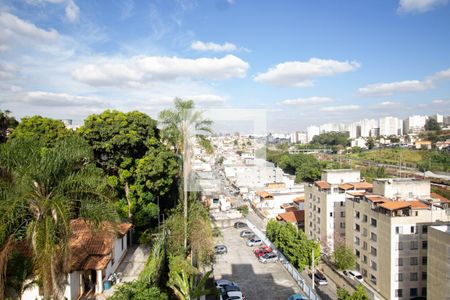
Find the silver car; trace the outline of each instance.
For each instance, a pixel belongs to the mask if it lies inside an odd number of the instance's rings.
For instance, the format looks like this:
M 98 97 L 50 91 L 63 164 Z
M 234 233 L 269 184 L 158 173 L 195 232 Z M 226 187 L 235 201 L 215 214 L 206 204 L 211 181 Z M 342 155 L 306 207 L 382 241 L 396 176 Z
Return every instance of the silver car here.
M 270 252 L 265 254 L 260 257 L 259 256 L 259 261 L 263 263 L 273 263 L 278 261 L 278 257 L 274 252 Z
M 255 246 L 259 246 L 263 244 L 262 240 L 261 239 L 257 237 L 254 237 L 247 240 L 247 246 L 251 247 Z
M 241 230 L 240 237 L 247 238 L 253 237 L 255 235 L 252 231 L 248 230 L 243 230 L 242 232 Z

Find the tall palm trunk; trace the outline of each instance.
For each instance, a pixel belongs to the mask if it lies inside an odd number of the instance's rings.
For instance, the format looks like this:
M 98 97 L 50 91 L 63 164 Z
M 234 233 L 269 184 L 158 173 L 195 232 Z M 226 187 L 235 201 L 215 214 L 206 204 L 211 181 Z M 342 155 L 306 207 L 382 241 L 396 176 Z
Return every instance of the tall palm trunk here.
M 131 221 L 132 216 L 132 212 L 131 211 L 132 207 L 131 207 L 130 192 L 128 181 L 126 181 L 125 184 L 124 188 L 125 192 L 125 196 L 127 201 L 128 209 L 128 217 Z
M 10 236 L 6 241 L 3 247 L 1 248 L 0 253 L 0 299 L 4 299 L 5 289 L 6 272 L 7 268 L 8 258 L 12 251 L 14 247 L 14 240 L 12 236 Z

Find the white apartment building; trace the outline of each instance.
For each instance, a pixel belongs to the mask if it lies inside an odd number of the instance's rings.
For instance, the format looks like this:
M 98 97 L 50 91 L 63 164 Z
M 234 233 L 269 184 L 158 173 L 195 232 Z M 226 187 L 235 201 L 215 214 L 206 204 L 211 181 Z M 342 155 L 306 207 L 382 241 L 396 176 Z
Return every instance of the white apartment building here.
M 356 269 L 360 271 L 366 282 L 386 299 L 408 299 L 427 295 L 427 265 L 428 231 L 429 225 L 438 223 L 449 223 L 448 203 L 441 202 L 431 205 L 430 185 L 428 181 L 412 179 L 400 178 L 396 179 L 382 179 L 374 180 L 373 187 L 373 194 L 352 192 L 348 192 L 345 207 L 346 245 L 353 250 L 357 258 Z
M 274 219 L 278 214 L 286 212 L 283 206 L 287 204 L 291 204 L 294 205 L 294 200 L 304 197 L 304 185 L 299 185 L 289 188 L 265 189 L 256 192 L 254 198 L 252 195 L 250 198 L 252 205 L 260 211 L 264 215 L 266 219 Z
M 372 136 L 371 133 L 372 130 L 376 128 L 379 128 L 379 125 L 378 120 L 372 119 L 364 119 L 359 122 L 360 124 L 361 137 L 367 137 Z
M 305 186 L 305 232 L 309 238 L 320 241 L 322 249 L 326 252 L 333 252 L 335 244 L 344 243 L 345 235 L 345 193 L 348 191 L 356 191 L 363 192 L 367 190 L 371 190 L 372 185 L 366 182 L 361 182 L 360 172 L 358 170 L 344 169 L 338 170 L 324 170 L 321 177 L 321 180 Z
M 307 134 L 304 132 L 297 131 L 292 133 L 291 132 L 290 138 L 290 142 L 293 143 L 298 143 L 302 144 L 307 143 Z
M 319 135 L 320 133 L 320 127 L 316 126 L 310 126 L 308 127 L 307 128 L 307 142 L 311 142 L 314 136 Z
M 398 135 L 402 135 L 403 133 L 403 123 L 399 118 L 388 116 L 389 117 L 384 117 L 379 119 L 379 126 L 380 130 L 379 134 L 382 136 Z
M 439 125 L 442 125 L 440 126 L 444 125 L 444 121 L 445 117 L 444 116 L 439 114 L 437 114 L 430 116 L 431 119 L 435 119 Z
M 442 225 L 440 226 L 430 226 L 428 229 L 428 255 L 427 278 L 427 300 L 437 300 L 439 299 L 450 300 L 450 225 Z
M 403 121 L 403 125 L 404 133 L 407 134 L 416 134 L 424 130 L 425 124 L 428 118 L 427 116 L 413 115 L 415 116 L 410 116 Z
M 351 123 L 346 126 L 346 131 L 350 132 L 349 133 L 349 138 L 357 138 L 361 136 L 361 126 L 359 122 L 353 122 L 355 123 Z

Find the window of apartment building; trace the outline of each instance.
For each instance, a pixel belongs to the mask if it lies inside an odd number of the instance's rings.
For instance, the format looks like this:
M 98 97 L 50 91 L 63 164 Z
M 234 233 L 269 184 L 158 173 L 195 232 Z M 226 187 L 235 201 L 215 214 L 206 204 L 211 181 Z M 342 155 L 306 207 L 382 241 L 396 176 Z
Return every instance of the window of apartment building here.
M 314 205 L 313 208 L 314 211 L 316 211 L 316 205 Z
M 309 207 L 311 210 L 312 207 L 312 203 L 309 203 Z
M 418 265 L 418 257 L 410 257 L 410 265 Z
M 340 215 L 342 218 L 345 217 L 345 212 L 340 212 Z
M 397 274 L 396 278 L 395 278 L 397 282 L 402 282 L 403 280 L 403 273 L 397 273 Z
M 320 225 L 320 217 L 319 218 L 318 216 L 317 221 Z
M 377 284 L 377 278 L 373 275 L 371 275 L 371 279 L 370 279 L 372 283 Z
M 397 226 L 395 229 L 396 230 L 396 234 L 402 234 L 403 232 L 402 227 Z
M 410 273 L 410 281 L 416 281 L 418 280 L 418 276 L 417 272 L 413 272 L 415 273 Z
M 360 238 L 359 237 L 355 237 L 355 243 L 356 245 L 360 245 Z
M 418 293 L 417 288 L 411 288 L 410 291 L 410 297 L 416 297 L 417 295 L 417 291 Z
M 371 261 L 371 268 L 376 271 L 377 269 L 377 264 L 373 261 Z
M 427 233 L 428 227 L 427 225 L 423 225 L 422 228 L 422 233 L 425 234 Z
M 427 256 L 423 256 L 422 259 L 422 265 L 427 265 Z
M 344 207 L 344 202 L 342 200 L 340 203 L 341 208 L 343 205 Z
M 422 249 L 427 249 L 428 245 L 428 242 L 426 241 L 422 241 Z
M 363 228 L 363 236 L 367 236 L 367 229 L 365 228 Z
M 403 250 L 403 241 L 402 243 L 401 241 L 397 243 L 396 248 L 398 250 Z
M 363 249 L 366 250 L 367 250 L 368 246 L 367 248 L 367 242 L 364 241 L 363 244 Z
M 395 296 L 398 297 L 403 297 L 403 290 L 401 289 L 396 289 L 395 292 Z
M 320 197 L 317 197 L 317 200 L 319 204 L 320 202 Z
M 363 217 L 363 222 L 367 222 L 368 217 L 366 217 L 368 216 L 364 214 Z
M 317 196 L 313 195 L 313 201 L 316 201 L 316 197 Z
M 360 217 L 360 212 L 359 211 L 355 211 L 355 218 L 359 219 Z
M 363 255 L 363 262 L 367 264 L 367 256 L 365 255 Z
M 332 211 L 331 213 L 330 211 L 330 217 L 334 216 L 333 215 Z
M 367 270 L 363 268 L 362 268 L 361 273 L 365 278 L 367 275 Z
M 312 221 L 310 221 L 310 223 L 309 224 L 311 228 L 312 226 Z
M 410 233 L 415 233 L 415 226 L 411 226 L 410 229 Z
M 312 193 L 309 193 L 309 197 L 311 200 L 312 197 Z
M 426 297 L 427 293 L 427 288 L 422 288 L 422 293 L 420 294 L 424 297 Z
M 377 220 L 373 218 L 371 218 L 371 224 L 373 227 L 377 227 Z
M 377 235 L 375 233 L 371 232 L 371 240 L 375 242 L 377 241 Z
M 371 254 L 375 256 L 377 256 L 377 249 L 375 247 L 371 246 Z
M 421 276 L 422 280 L 427 280 L 427 272 L 422 272 L 422 278 Z
M 410 244 L 410 249 L 413 250 L 417 250 L 418 248 L 418 241 L 411 241 Z
M 340 224 L 340 228 L 343 229 L 345 229 L 345 223 L 341 222 Z
M 360 256 L 360 251 L 359 250 L 355 250 L 355 256 L 359 258 Z
M 358 232 L 360 232 L 360 225 L 359 224 L 355 224 L 355 230 Z
M 403 266 L 403 258 L 402 257 L 398 258 L 398 259 L 396 263 L 397 266 Z
M 317 209 L 319 214 L 321 211 L 320 207 L 317 207 L 319 208 Z

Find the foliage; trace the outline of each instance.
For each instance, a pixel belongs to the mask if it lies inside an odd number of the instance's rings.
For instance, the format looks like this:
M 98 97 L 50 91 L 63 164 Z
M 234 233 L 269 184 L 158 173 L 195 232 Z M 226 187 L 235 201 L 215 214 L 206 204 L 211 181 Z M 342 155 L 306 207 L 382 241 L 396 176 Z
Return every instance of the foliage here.
M 43 286 L 44 296 L 49 297 L 60 298 L 65 287 L 65 276 L 64 265 L 68 255 L 68 240 L 70 236 L 70 220 L 79 217 L 89 220 L 94 224 L 99 224 L 104 220 L 115 220 L 116 215 L 110 208 L 109 201 L 113 195 L 113 191 L 108 187 L 103 172 L 93 164 L 93 154 L 90 147 L 80 137 L 71 136 L 55 141 L 52 148 L 42 147 L 46 144 L 36 141 L 17 137 L 8 143 L 0 145 L 0 183 L 2 190 L 0 205 L 1 245 L 5 243 L 6 238 L 12 237 L 17 240 L 25 240 L 30 243 L 33 257 L 34 270 Z
M 159 288 L 154 286 L 149 287 L 147 283 L 141 280 L 137 280 L 131 282 L 125 283 L 117 287 L 115 293 L 108 299 L 115 300 L 167 300 L 168 296 L 165 293 L 161 292 Z
M 432 186 L 431 188 L 431 192 L 437 193 L 438 194 L 448 199 L 450 199 L 450 190 L 443 188 L 436 187 Z
M 33 263 L 30 258 L 15 250 L 14 250 L 9 257 L 7 269 L 6 280 L 6 285 L 9 289 L 5 291 L 7 295 L 13 293 L 20 296 L 22 295 L 26 288 L 30 287 L 30 285 L 36 282 L 32 280 L 29 284 L 25 284 L 25 281 L 30 280 L 32 276 L 33 267 Z
M 436 119 L 432 118 L 428 118 L 426 121 L 425 126 L 425 130 L 430 131 L 437 131 L 441 130 L 441 126 L 439 124 Z
M 355 266 L 356 262 L 356 258 L 352 250 L 348 248 L 344 245 L 340 245 L 335 248 L 335 249 L 333 253 L 333 259 L 334 263 L 339 270 L 351 269 Z
M 346 290 L 342 288 L 338 288 L 337 293 L 338 300 L 367 300 L 371 299 L 369 298 L 363 285 L 359 284 L 356 289 L 356 291 L 352 294 L 351 294 Z
M 7 139 L 8 131 L 9 130 L 16 128 L 18 124 L 18 122 L 11 114 L 11 112 L 7 110 L 5 111 L 0 110 L 0 143 L 4 143 Z
M 332 146 L 340 145 L 345 146 L 349 146 L 349 134 L 346 132 L 325 132 L 327 133 L 322 133 L 318 135 L 314 136 L 311 142 L 312 144 L 316 144 Z
M 73 134 L 73 132 L 65 127 L 64 123 L 61 121 L 49 118 L 38 116 L 31 117 L 24 117 L 11 134 L 8 138 L 10 140 L 21 138 L 35 139 L 43 143 L 43 146 L 50 147 L 54 145 L 54 143 L 68 136 Z
M 169 280 L 167 284 L 173 291 L 176 296 L 181 300 L 191 300 L 200 298 L 200 297 L 209 293 L 209 290 L 206 289 L 206 282 L 212 272 L 212 270 L 200 276 L 199 272 L 196 268 L 192 267 L 188 261 L 182 257 L 178 256 L 170 258 L 169 269 L 170 269 L 169 276 Z
M 361 175 L 366 181 L 371 182 L 374 180 L 372 179 L 381 178 L 386 178 L 390 177 L 383 166 L 379 167 L 371 167 L 365 168 L 361 170 Z
M 245 218 L 248 215 L 249 211 L 249 210 L 248 206 L 244 204 L 244 205 L 238 207 L 237 209 Z
M 271 219 L 266 226 L 266 233 L 268 238 L 286 257 L 297 269 L 301 271 L 305 269 L 305 267 L 311 265 L 311 260 L 312 250 L 314 247 L 314 264 L 316 265 L 320 257 L 320 245 L 315 241 L 307 239 L 306 234 L 301 230 L 297 230 L 291 223 L 280 223 Z

